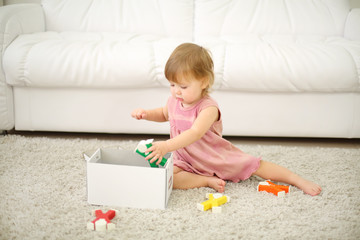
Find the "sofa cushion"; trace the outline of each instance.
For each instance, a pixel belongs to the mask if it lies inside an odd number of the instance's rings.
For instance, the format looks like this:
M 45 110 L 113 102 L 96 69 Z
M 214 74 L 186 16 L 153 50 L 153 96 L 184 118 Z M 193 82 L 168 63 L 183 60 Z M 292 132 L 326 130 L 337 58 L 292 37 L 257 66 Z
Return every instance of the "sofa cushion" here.
M 240 38 L 234 37 L 230 37 L 225 40 L 214 39 L 200 42 L 212 51 L 214 57 L 216 78 L 215 89 L 232 90 L 248 92 L 358 92 L 360 88 L 360 42 L 350 41 L 340 38 L 329 38 L 305 36 L 301 37 L 283 36 L 260 36 L 248 35 Z
M 108 0 L 104 1 L 84 0 L 42 0 L 43 9 L 45 14 L 47 31 L 55 31 L 59 32 L 68 31 L 126 32 L 131 33 L 147 33 L 171 37 L 191 37 L 193 30 L 193 0 Z
M 126 34 L 112 33 L 68 32 L 59 33 L 54 32 L 43 32 L 45 33 L 27 34 L 19 36 L 6 50 L 4 57 L 4 67 L 7 83 L 14 86 L 51 87 L 70 87 L 103 88 L 154 87 L 163 85 L 168 87 L 168 83 L 164 77 L 163 70 L 167 59 L 173 49 L 186 39 L 163 39 L 159 36 L 151 35 Z
M 166 61 L 175 47 L 187 39 L 164 38 L 153 35 L 121 34 L 117 33 L 55 32 L 20 35 L 7 49 L 4 56 L 4 68 L 8 84 L 15 86 L 54 87 L 118 88 L 134 88 L 169 87 L 163 73 Z M 275 35 L 248 35 L 241 37 L 229 37 L 222 40 L 210 38 L 206 41 L 198 43 L 208 48 L 212 52 L 215 68 L 215 83 L 213 89 L 255 92 L 358 92 L 359 88 L 360 56 L 360 43 L 339 38 L 312 37 L 308 36 L 298 37 Z

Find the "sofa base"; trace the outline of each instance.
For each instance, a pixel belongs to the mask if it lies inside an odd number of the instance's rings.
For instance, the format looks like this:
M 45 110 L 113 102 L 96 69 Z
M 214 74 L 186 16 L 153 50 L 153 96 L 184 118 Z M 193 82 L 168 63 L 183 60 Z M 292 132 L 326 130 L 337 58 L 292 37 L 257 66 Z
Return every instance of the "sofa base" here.
M 169 123 L 157 123 L 135 120 L 129 115 L 134 108 L 155 108 L 164 105 L 170 93 L 167 88 L 141 89 L 89 89 L 67 88 L 32 88 L 14 87 L 15 130 L 39 131 L 88 132 L 122 133 L 139 134 L 169 134 Z M 222 111 L 222 115 L 224 127 L 224 135 L 231 136 L 263 136 L 298 137 L 360 138 L 360 93 L 243 93 L 227 91 L 216 91 L 212 95 L 218 102 Z M 230 105 L 234 107 L 221 107 Z

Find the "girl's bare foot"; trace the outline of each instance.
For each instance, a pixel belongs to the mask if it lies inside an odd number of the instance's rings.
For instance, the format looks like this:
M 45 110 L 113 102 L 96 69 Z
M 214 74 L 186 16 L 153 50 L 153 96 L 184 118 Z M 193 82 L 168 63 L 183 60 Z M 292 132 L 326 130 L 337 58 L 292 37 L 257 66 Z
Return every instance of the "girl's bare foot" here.
M 302 190 L 305 191 L 303 192 L 312 196 L 316 196 L 316 195 L 320 194 L 321 190 L 322 190 L 320 186 L 313 182 L 303 179 L 301 179 L 296 186 Z
M 208 187 L 212 188 L 217 191 L 217 192 L 222 193 L 225 191 L 225 187 L 226 183 L 225 181 L 219 178 L 214 176 L 215 177 L 208 177 Z
M 298 175 L 283 167 L 273 163 L 261 160 L 260 165 L 260 166 L 253 175 L 259 176 L 260 177 L 264 179 L 270 179 L 274 181 L 281 182 L 293 185 L 304 191 L 307 194 L 314 196 L 318 195 L 321 191 L 321 187 L 318 185 L 301 177 Z

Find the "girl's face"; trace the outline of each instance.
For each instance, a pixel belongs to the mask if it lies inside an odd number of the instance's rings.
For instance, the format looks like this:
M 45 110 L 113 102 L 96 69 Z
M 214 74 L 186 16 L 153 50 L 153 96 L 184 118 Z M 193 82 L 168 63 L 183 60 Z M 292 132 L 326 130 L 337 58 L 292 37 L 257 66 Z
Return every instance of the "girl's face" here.
M 193 106 L 196 103 L 203 97 L 203 91 L 207 86 L 207 81 L 195 80 L 197 79 L 190 77 L 192 78 L 187 78 L 186 80 L 182 79 L 177 83 L 170 81 L 170 88 L 172 96 L 179 100 L 185 108 Z

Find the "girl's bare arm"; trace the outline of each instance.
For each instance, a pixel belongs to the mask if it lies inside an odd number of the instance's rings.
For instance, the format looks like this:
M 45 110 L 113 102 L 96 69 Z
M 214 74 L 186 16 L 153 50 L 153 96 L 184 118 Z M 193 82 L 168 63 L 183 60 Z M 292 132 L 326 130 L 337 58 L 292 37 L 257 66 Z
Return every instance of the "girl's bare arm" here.
M 138 119 L 138 120 L 143 119 L 151 121 L 159 122 L 163 122 L 168 121 L 168 116 L 167 107 L 165 106 L 166 107 L 155 108 L 157 109 L 146 110 L 141 108 L 137 109 L 134 110 L 131 114 L 132 117 Z
M 219 114 L 217 107 L 209 107 L 203 110 L 202 110 L 193 124 L 191 128 L 183 132 L 179 135 L 173 138 L 166 141 L 154 142 L 152 147 L 148 149 L 148 152 L 153 152 L 145 159 L 149 159 L 153 158 L 151 162 L 162 158 L 167 152 L 171 152 L 178 149 L 185 147 L 193 143 L 201 138 L 208 130 L 214 122 L 218 120 Z

